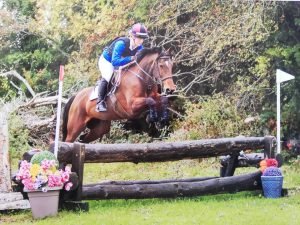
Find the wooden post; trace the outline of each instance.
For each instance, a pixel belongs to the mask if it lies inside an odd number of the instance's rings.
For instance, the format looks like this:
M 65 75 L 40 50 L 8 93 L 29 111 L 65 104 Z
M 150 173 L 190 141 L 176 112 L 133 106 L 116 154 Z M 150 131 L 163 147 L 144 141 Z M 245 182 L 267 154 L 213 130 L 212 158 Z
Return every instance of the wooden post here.
M 81 201 L 82 199 L 82 194 L 83 176 L 84 167 L 85 151 L 85 146 L 84 144 L 76 143 L 74 145 L 74 150 L 72 156 L 72 172 L 75 172 L 78 176 L 78 186 L 76 190 L 75 191 L 75 195 L 74 200 L 77 201 Z
M 0 193 L 3 192 L 10 192 L 11 190 L 11 180 L 10 173 L 9 154 L 9 139 L 7 122 L 6 117 L 3 113 L 0 113 Z
M 225 177 L 229 176 L 233 176 L 237 165 L 238 163 L 238 159 L 239 153 L 233 153 L 231 154 L 230 155 L 230 159 L 229 157 L 228 164 L 227 163 L 225 173 L 224 175 Z
M 274 158 L 275 156 L 275 144 L 276 139 L 272 136 L 265 136 L 264 141 L 264 151 L 265 157 L 270 158 Z

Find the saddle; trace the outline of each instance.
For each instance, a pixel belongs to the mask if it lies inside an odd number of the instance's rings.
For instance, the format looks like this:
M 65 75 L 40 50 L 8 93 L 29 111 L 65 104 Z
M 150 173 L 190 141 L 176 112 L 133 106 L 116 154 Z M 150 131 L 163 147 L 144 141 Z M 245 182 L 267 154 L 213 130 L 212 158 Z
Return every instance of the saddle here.
M 113 75 L 112 78 L 108 84 L 108 89 L 106 97 L 107 96 L 115 95 L 114 94 L 120 84 L 121 79 L 121 75 L 119 71 L 120 70 L 115 70 Z M 98 98 L 99 89 L 99 85 L 97 83 L 94 87 L 94 88 L 90 94 L 89 99 L 91 101 L 92 101 Z

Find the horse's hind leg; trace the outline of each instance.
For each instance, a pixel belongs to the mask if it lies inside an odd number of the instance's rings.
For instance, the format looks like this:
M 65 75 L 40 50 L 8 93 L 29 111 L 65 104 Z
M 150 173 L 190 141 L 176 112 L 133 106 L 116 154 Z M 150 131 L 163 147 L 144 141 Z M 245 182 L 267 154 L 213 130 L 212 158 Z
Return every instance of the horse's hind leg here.
M 100 140 L 101 140 L 104 134 L 109 133 L 111 124 L 111 121 L 104 121 L 100 120 L 97 126 L 93 126 L 93 128 L 91 128 L 89 132 L 83 135 L 82 138 L 81 142 L 85 143 L 89 143 L 96 140 L 100 138 Z

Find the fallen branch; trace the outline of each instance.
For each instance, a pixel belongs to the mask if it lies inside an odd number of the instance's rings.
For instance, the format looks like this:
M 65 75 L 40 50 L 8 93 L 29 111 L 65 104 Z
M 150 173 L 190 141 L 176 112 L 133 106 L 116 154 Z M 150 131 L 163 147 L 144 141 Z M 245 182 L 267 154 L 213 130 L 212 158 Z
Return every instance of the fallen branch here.
M 12 71 L 4 72 L 6 73 L 1 73 L 0 76 L 4 77 L 8 77 L 11 76 L 15 77 L 24 83 L 27 88 L 32 96 L 34 97 L 36 95 L 35 93 L 29 84 L 17 71 L 13 70 Z
M 52 96 L 48 97 L 44 97 L 38 98 L 35 97 L 28 102 L 20 106 L 20 108 L 36 107 L 48 105 L 53 105 L 57 104 L 58 96 Z M 68 103 L 67 102 L 67 99 L 64 99 L 63 97 L 62 102 L 64 104 Z

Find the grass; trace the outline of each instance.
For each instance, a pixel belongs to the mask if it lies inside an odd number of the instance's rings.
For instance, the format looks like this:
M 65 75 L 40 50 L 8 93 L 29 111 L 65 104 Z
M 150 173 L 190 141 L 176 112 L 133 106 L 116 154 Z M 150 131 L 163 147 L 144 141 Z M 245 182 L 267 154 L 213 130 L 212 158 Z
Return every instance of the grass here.
M 299 224 L 300 218 L 299 210 L 300 204 L 300 186 L 299 167 L 294 165 L 283 166 L 284 177 L 284 187 L 294 191 L 289 191 L 290 196 L 278 199 L 266 199 L 261 196 L 261 192 L 244 192 L 233 194 L 224 194 L 209 196 L 203 196 L 191 198 L 163 199 L 129 200 L 113 200 L 89 201 L 90 209 L 88 213 L 81 212 L 77 213 L 65 211 L 61 211 L 57 217 L 42 219 L 44 220 L 33 220 L 30 211 L 7 215 L 1 215 L 0 224 L 55 224 L 59 225 L 88 224 L 123 224 L 170 224 L 174 225 L 191 224 L 226 224 L 230 225 L 241 224 L 253 225 L 284 224 Z M 85 164 L 84 183 L 93 183 L 106 180 L 138 180 L 176 178 L 184 178 L 202 176 L 218 176 L 219 172 L 219 165 L 217 159 L 210 158 L 206 160 L 184 160 L 176 162 L 134 164 L 126 163 L 104 164 Z M 254 168 L 239 168 L 235 173 L 243 173 L 257 170 Z

